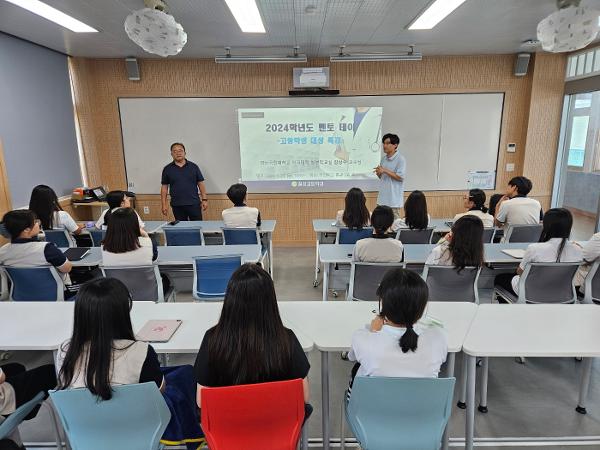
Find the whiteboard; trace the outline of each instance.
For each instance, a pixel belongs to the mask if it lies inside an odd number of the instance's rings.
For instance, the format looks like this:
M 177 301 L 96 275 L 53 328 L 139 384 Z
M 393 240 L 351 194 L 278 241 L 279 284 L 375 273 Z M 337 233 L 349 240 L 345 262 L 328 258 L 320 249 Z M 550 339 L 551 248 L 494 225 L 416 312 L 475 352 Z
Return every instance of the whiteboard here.
M 225 193 L 230 185 L 239 181 L 241 176 L 237 108 L 266 108 L 376 106 L 383 107 L 383 133 L 396 133 L 400 138 L 399 150 L 407 162 L 405 190 L 464 190 L 468 188 L 469 171 L 497 171 L 497 165 L 504 97 L 504 93 L 476 93 L 472 94 L 421 94 L 380 96 L 233 98 L 118 98 L 128 188 L 139 194 L 159 194 L 162 168 L 171 161 L 170 146 L 173 142 L 183 142 L 186 147 L 187 158 L 201 167 L 208 193 Z M 320 191 L 319 187 L 295 188 L 294 192 L 311 192 Z

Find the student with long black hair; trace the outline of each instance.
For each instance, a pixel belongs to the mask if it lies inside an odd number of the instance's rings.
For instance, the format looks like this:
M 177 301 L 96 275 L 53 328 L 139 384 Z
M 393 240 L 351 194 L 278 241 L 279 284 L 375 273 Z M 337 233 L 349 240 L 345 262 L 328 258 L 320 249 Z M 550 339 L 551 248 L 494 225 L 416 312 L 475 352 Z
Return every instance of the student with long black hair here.
M 484 260 L 484 248 L 482 239 L 483 229 L 483 223 L 479 217 L 472 215 L 464 215 L 454 222 L 450 232 L 446 235 L 441 244 L 433 248 L 426 261 L 426 265 L 450 265 L 455 267 L 459 271 L 467 267 L 482 267 Z
M 564 208 L 554 208 L 547 211 L 544 216 L 543 225 L 543 229 L 538 243 L 529 244 L 526 250 L 523 258 L 515 274 L 501 274 L 496 276 L 494 282 L 495 286 L 499 286 L 518 296 L 520 276 L 529 263 L 542 262 L 579 262 L 583 260 L 582 248 L 569 240 L 570 235 L 573 222 L 573 218 L 571 212 Z M 503 301 L 499 297 L 498 301 Z
M 114 191 L 111 191 L 106 194 L 106 201 L 108 204 L 108 209 L 103 211 L 95 225 L 97 229 L 107 230 L 108 221 L 113 211 L 118 208 L 131 208 L 131 203 L 130 199 L 133 198 L 133 193 L 119 190 Z M 140 228 L 144 228 L 145 224 L 144 223 L 136 212 L 136 214 Z
M 420 230 L 427 228 L 429 226 L 430 216 L 428 213 L 426 197 L 422 191 L 416 190 L 409 195 L 404 204 L 404 218 L 395 220 L 392 226 L 392 231 L 396 231 L 401 228 L 406 228 Z
M 81 233 L 83 226 L 79 226 L 70 215 L 60 206 L 58 198 L 54 190 L 50 187 L 46 185 L 37 185 L 32 191 L 29 204 L 29 210 L 33 211 L 41 222 L 42 230 L 65 229 L 69 232 L 77 235 Z
M 203 387 L 216 387 L 299 379 L 304 379 L 304 401 L 309 402 L 309 392 L 307 376 L 310 368 L 307 358 L 298 340 L 292 330 L 285 328 L 280 317 L 273 281 L 267 272 L 256 264 L 244 264 L 234 272 L 228 284 L 218 324 L 207 331 L 201 344 L 195 363 L 195 372 L 197 384 L 197 404 L 200 408 Z M 307 415 L 313 409 L 307 404 Z
M 484 191 L 480 189 L 471 189 L 464 197 L 464 206 L 467 211 L 463 213 L 456 214 L 453 220 L 453 222 L 466 215 L 472 215 L 478 217 L 482 221 L 484 228 L 490 228 L 494 226 L 494 217 L 488 213 L 488 209 L 485 207 L 486 195 Z
M 366 205 L 366 198 L 362 190 L 356 187 L 350 189 L 345 196 L 345 205 L 344 210 L 338 210 L 336 217 L 336 226 L 347 227 L 351 229 L 361 229 L 370 225 L 370 213 Z
M 117 208 L 111 212 L 105 238 L 102 242 L 102 252 L 103 264 L 107 266 L 123 266 L 150 265 L 158 256 L 157 248 L 155 243 L 144 230 L 140 228 L 137 215 L 132 208 Z
M 424 315 L 428 299 L 428 289 L 426 283 L 417 273 L 403 269 L 393 269 L 386 273 L 377 291 L 380 302 L 380 312 L 372 321 L 369 329 L 360 329 L 354 332 L 348 358 L 360 364 L 354 367 L 352 376 L 421 377 L 437 377 L 441 366 L 445 362 L 447 353 L 447 335 L 442 326 L 432 323 L 417 323 Z
M 393 210 L 390 207 L 378 205 L 374 210 L 371 216 L 371 223 L 374 229 L 373 237 L 362 239 L 356 242 L 353 253 L 353 260 L 365 262 L 398 262 L 402 261 L 403 253 L 403 244 L 392 235 L 392 237 L 387 233 L 394 220 Z

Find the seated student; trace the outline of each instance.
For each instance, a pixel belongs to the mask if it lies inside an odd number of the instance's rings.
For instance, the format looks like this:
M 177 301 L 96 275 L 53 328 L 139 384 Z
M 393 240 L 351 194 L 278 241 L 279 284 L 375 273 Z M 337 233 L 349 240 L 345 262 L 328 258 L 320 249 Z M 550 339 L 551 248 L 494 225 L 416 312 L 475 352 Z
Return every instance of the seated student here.
M 539 243 L 529 244 L 526 250 L 523 258 L 515 274 L 501 274 L 496 276 L 494 282 L 494 286 L 499 286 L 518 296 L 520 276 L 529 263 L 542 262 L 578 262 L 583 260 L 582 250 L 579 246 L 569 240 L 573 221 L 572 215 L 570 211 L 564 208 L 554 208 L 547 211 L 544 217 L 543 228 L 540 238 Z M 503 302 L 502 298 L 498 298 L 499 302 Z
M 597 261 L 600 257 L 600 232 L 593 235 L 590 240 L 581 245 L 584 264 L 579 268 L 575 276 L 574 283 L 583 294 L 584 288 L 585 279 L 593 263 Z
M 495 221 L 497 226 L 501 226 L 505 224 L 509 225 L 538 224 L 543 216 L 542 208 L 538 200 L 526 197 L 532 188 L 532 182 L 527 178 L 523 176 L 518 176 L 513 178 L 509 181 L 507 190 L 505 194 L 498 202 L 495 209 Z
M 380 205 L 375 208 L 371 216 L 371 223 L 374 229 L 373 237 L 361 239 L 356 242 L 353 253 L 353 261 L 370 262 L 398 262 L 402 261 L 403 253 L 403 244 L 393 236 L 389 236 L 387 232 L 394 221 L 394 217 L 393 210 L 389 207 Z
M 354 332 L 348 359 L 359 363 L 353 368 L 352 376 L 417 377 L 437 378 L 441 366 L 446 359 L 448 345 L 446 332 L 440 325 L 434 324 L 417 323 L 422 317 L 426 309 L 428 298 L 428 289 L 426 283 L 417 273 L 403 269 L 394 269 L 387 272 L 377 290 L 377 294 L 381 302 L 380 312 L 371 322 L 369 329 L 360 329 Z
M 106 201 L 108 204 L 108 209 L 103 211 L 95 225 L 96 229 L 106 230 L 108 221 L 112 212 L 117 208 L 131 208 L 130 198 L 133 198 L 133 193 L 118 190 L 116 191 L 111 191 L 106 194 Z M 145 224 L 144 223 L 136 212 L 136 214 L 140 228 L 144 228 Z
M 102 243 L 102 257 L 103 265 L 108 266 L 124 266 L 151 265 L 153 261 L 157 259 L 158 253 L 156 245 L 144 230 L 140 228 L 137 215 L 132 208 L 118 208 L 113 210 L 110 214 L 106 235 Z
M 454 222 L 465 215 L 472 215 L 480 218 L 485 228 L 490 228 L 494 226 L 494 217 L 488 213 L 488 209 L 485 207 L 486 195 L 484 191 L 480 189 L 471 189 L 468 194 L 464 196 L 464 206 L 467 210 L 467 212 L 456 214 L 452 221 Z
M 222 217 L 225 227 L 230 228 L 255 228 L 261 226 L 261 219 L 259 210 L 254 207 L 250 207 L 246 205 L 247 195 L 247 188 L 244 184 L 239 183 L 231 185 L 227 192 L 227 196 L 234 205 L 233 207 L 226 209 L 222 211 Z
M 65 229 L 69 232 L 77 235 L 81 233 L 83 226 L 79 226 L 74 220 L 69 213 L 63 210 L 59 203 L 56 193 L 49 186 L 43 185 L 38 185 L 32 191 L 29 204 L 29 210 L 33 211 L 41 222 L 42 230 Z
M 351 188 L 347 193 L 345 197 L 345 205 L 344 210 L 339 210 L 336 215 L 336 226 L 343 227 L 347 227 L 351 229 L 361 229 L 370 225 L 370 213 L 366 205 L 366 198 L 362 190 L 358 188 Z
M 256 264 L 244 264 L 234 272 L 228 284 L 220 317 L 217 325 L 208 330 L 204 336 L 195 363 L 195 372 L 197 384 L 197 406 L 201 406 L 202 388 L 207 387 L 214 387 L 250 384 L 297 379 L 303 379 L 305 404 L 309 399 L 309 387 L 307 377 L 310 367 L 308 360 L 298 340 L 292 330 L 285 328 L 280 317 L 273 281 L 267 272 Z M 313 409 L 307 404 L 305 410 L 307 417 Z
M 450 231 L 444 238 L 442 243 L 433 248 L 426 260 L 426 265 L 450 265 L 460 270 L 466 267 L 482 267 L 484 259 L 484 248 L 482 239 L 483 229 L 483 223 L 479 217 L 471 215 L 464 215 L 454 222 Z
M 496 210 L 498 203 L 503 196 L 503 194 L 500 194 L 496 193 L 491 196 L 489 202 L 488 212 L 490 215 L 495 217 L 496 211 Z
M 400 219 L 395 220 L 391 228 L 395 232 L 402 228 L 406 228 L 420 230 L 427 228 L 431 219 L 427 209 L 427 204 L 425 195 L 422 191 L 414 190 L 406 199 L 404 206 L 404 211 L 405 217 Z

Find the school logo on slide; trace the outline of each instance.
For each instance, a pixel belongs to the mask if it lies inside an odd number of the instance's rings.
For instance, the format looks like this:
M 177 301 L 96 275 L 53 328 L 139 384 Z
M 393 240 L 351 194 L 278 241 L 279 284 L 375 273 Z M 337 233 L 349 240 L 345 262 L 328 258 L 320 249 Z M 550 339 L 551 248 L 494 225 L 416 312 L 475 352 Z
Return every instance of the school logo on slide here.
M 291 184 L 292 187 L 297 187 L 298 184 L 297 181 L 292 181 Z

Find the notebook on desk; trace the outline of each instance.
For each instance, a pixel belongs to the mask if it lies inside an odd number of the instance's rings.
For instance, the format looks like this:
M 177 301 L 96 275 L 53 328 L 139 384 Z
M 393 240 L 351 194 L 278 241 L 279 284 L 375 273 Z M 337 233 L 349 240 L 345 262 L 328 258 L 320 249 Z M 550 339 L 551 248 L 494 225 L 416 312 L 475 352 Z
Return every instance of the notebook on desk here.
M 90 248 L 82 247 L 76 247 L 72 248 L 69 248 L 63 252 L 69 261 L 79 261 L 83 259 L 90 252 Z
M 174 320 L 149 320 L 136 335 L 137 339 L 147 342 L 156 343 L 161 343 L 168 342 L 177 330 L 183 321 L 175 318 Z
M 524 257 L 525 251 L 524 249 L 503 249 L 502 252 L 512 257 L 517 259 L 521 259 Z

